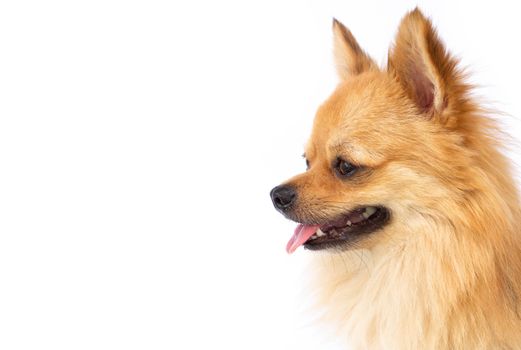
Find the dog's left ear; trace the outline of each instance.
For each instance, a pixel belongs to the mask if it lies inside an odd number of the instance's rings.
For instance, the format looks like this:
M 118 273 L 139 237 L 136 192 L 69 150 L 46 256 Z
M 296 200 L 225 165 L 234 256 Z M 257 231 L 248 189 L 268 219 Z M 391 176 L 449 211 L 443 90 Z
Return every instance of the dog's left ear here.
M 334 54 L 337 71 L 341 80 L 345 80 L 369 70 L 378 70 L 377 66 L 367 53 L 363 51 L 352 34 L 342 23 L 335 19 L 333 19 L 334 50 Z
M 420 112 L 443 119 L 443 113 L 449 102 L 448 96 L 449 90 L 454 89 L 458 79 L 458 74 L 456 70 L 456 61 L 447 52 L 438 37 L 430 21 L 416 8 L 404 17 L 399 27 L 394 46 L 389 53 L 388 70 L 396 76 L 418 108 Z

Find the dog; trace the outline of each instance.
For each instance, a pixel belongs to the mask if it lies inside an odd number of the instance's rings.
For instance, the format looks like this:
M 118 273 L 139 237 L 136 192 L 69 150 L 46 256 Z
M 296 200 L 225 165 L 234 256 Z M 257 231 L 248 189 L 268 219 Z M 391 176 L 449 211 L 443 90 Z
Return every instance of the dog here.
M 340 82 L 333 93 L 318 109 L 304 154 L 308 170 L 275 187 L 270 194 L 275 208 L 298 225 L 286 248 L 289 254 L 302 246 L 312 252 L 310 273 L 316 292 L 315 302 L 323 309 L 324 319 L 337 326 L 340 336 L 355 349 L 521 349 L 521 206 L 509 161 L 501 153 L 502 137 L 491 113 L 477 103 L 472 94 L 472 88 L 458 62 L 445 48 L 429 19 L 418 8 L 404 15 L 389 53 L 387 66 L 382 68 L 361 48 L 350 31 L 339 21 L 333 20 L 334 55 Z

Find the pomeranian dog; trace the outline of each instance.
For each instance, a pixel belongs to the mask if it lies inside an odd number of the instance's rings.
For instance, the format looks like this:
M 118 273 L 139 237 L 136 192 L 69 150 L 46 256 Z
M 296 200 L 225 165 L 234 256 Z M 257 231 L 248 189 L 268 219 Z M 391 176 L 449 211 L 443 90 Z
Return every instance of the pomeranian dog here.
M 521 206 L 509 164 L 500 151 L 499 131 L 489 113 L 473 100 L 471 89 L 456 59 L 446 51 L 431 22 L 416 8 L 403 18 L 389 53 L 387 67 L 381 68 L 363 51 L 349 30 L 335 19 L 333 23 L 335 60 L 341 83 L 317 111 L 310 138 L 305 149 L 307 171 L 292 178 L 270 192 L 275 209 L 299 224 L 287 245 L 288 254 L 302 246 L 313 252 L 310 274 L 317 289 L 316 300 L 324 309 L 324 317 L 337 325 L 341 335 L 356 349 L 521 349 Z

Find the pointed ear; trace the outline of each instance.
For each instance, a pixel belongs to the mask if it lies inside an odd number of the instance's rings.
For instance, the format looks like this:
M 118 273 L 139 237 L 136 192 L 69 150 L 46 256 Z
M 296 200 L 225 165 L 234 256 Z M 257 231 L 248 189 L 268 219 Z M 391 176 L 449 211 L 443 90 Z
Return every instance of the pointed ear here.
M 404 17 L 399 27 L 394 46 L 390 51 L 388 68 L 398 79 L 421 112 L 429 114 L 442 114 L 448 103 L 448 92 L 451 86 L 457 78 L 456 61 L 450 57 L 437 35 L 430 21 L 417 8 Z
M 334 54 L 337 71 L 342 81 L 366 71 L 373 70 L 378 70 L 377 66 L 374 62 L 360 47 L 351 32 L 341 23 L 337 20 L 333 19 L 334 50 Z

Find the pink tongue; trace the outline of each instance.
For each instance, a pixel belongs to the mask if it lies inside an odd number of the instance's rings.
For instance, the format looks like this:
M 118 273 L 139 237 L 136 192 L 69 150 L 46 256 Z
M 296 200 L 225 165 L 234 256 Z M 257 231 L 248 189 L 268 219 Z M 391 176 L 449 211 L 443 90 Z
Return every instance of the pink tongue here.
M 299 224 L 296 228 L 292 237 L 288 242 L 286 247 L 286 251 L 290 254 L 294 252 L 298 247 L 302 245 L 316 232 L 319 227 L 318 225 L 307 225 Z

